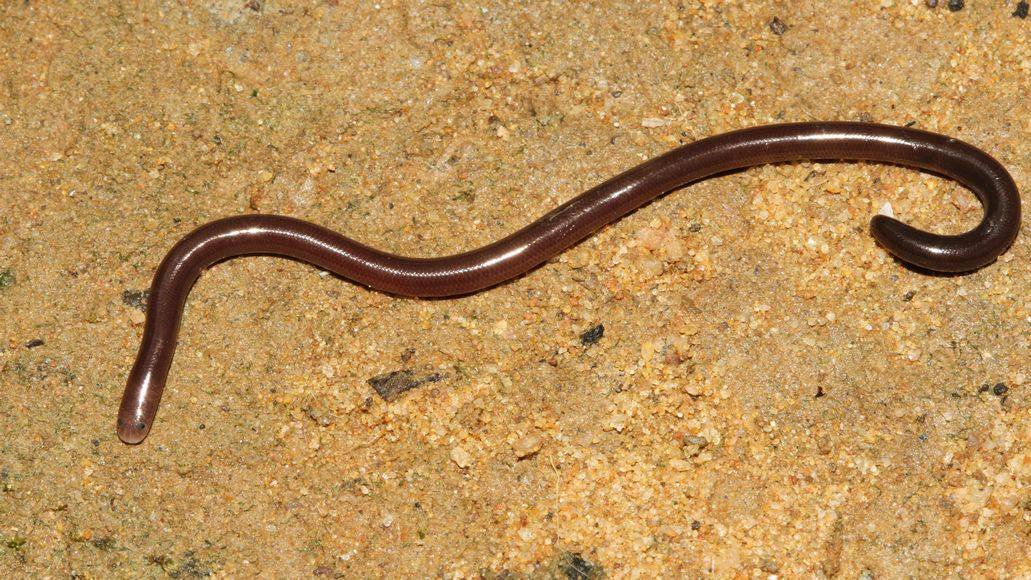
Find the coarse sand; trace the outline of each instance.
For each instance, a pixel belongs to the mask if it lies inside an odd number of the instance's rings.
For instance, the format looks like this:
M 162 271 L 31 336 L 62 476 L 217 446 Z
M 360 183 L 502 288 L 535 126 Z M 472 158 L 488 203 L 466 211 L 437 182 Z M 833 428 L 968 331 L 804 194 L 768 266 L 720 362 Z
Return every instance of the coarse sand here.
M 797 163 L 760 167 L 701 182 L 659 199 L 521 278 L 480 294 L 453 300 L 410 300 L 381 295 L 294 261 L 265 257 L 230 260 L 206 271 L 191 294 L 169 385 L 151 437 L 128 447 L 114 435 L 115 411 L 142 332 L 147 286 L 163 254 L 192 228 L 219 217 L 258 211 L 306 218 L 377 247 L 409 255 L 444 255 L 499 239 L 594 184 L 682 143 L 741 127 L 787 121 L 866 120 L 938 131 L 980 146 L 1008 167 L 1026 199 L 1031 188 L 1031 31 L 1026 2 L 894 0 L 843 2 L 610 2 L 316 1 L 102 2 L 14 0 L 0 4 L 0 428 L 0 571 L 18 577 L 262 576 L 425 577 L 1028 577 L 1031 539 L 1031 238 L 1027 229 L 996 263 L 966 276 L 929 275 L 903 266 L 868 236 L 867 222 L 886 202 L 905 222 L 940 233 L 960 233 L 979 221 L 981 207 L 968 191 L 942 178 L 899 167 L 856 163 Z

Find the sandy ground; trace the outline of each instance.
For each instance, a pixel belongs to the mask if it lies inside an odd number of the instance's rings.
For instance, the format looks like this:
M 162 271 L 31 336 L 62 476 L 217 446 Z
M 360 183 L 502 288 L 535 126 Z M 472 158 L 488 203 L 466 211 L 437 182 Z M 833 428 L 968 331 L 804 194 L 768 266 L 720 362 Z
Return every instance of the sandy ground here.
M 210 269 L 193 290 L 165 401 L 150 439 L 133 448 L 115 438 L 114 415 L 142 330 L 144 291 L 160 258 L 180 236 L 210 219 L 254 211 L 297 215 L 402 254 L 439 256 L 500 238 L 591 185 L 683 142 L 740 127 L 779 121 L 838 119 L 907 124 L 956 136 L 984 148 L 1007 166 L 1026 196 L 1031 187 L 1031 24 L 1015 1 L 768 2 L 670 2 L 571 6 L 564 3 L 268 1 L 98 3 L 15 1 L 0 5 L 0 519 L 0 569 L 16 576 L 269 576 L 620 577 L 682 576 L 1027 577 L 1031 528 L 1031 316 L 1028 230 L 997 263 L 966 276 L 931 276 L 905 268 L 871 240 L 865 224 L 885 201 L 911 224 L 953 234 L 978 222 L 981 208 L 969 193 L 949 181 L 892 166 L 806 163 L 763 167 L 701 183 L 658 200 L 521 279 L 476 296 L 434 302 L 379 295 L 299 263 L 273 258 L 237 259 Z M 440 375 L 386 402 L 368 381 L 399 370 L 414 380 Z

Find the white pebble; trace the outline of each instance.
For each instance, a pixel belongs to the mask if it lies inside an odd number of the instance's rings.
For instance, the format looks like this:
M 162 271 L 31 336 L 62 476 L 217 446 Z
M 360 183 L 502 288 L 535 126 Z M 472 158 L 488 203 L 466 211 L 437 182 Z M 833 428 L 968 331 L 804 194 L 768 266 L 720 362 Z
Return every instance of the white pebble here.
M 641 120 L 641 125 L 646 128 L 654 128 L 663 126 L 668 124 L 668 120 L 660 118 L 645 118 Z
M 687 471 L 691 469 L 691 464 L 687 461 L 680 459 L 671 459 L 669 463 L 670 467 L 678 471 Z
M 471 465 L 472 461 L 472 457 L 469 452 L 461 447 L 456 447 L 451 450 L 450 455 L 451 458 L 460 468 L 465 469 Z
M 645 275 L 649 277 L 655 277 L 661 275 L 663 271 L 663 262 L 649 255 L 644 255 L 637 262 L 638 269 Z
M 610 420 L 608 426 L 609 430 L 614 430 L 619 433 L 622 433 L 626 427 L 628 419 L 627 415 L 621 414 L 615 414 Z
M 540 450 L 542 443 L 542 439 L 539 435 L 532 433 L 524 436 L 515 442 L 512 447 L 518 459 L 522 459 L 531 456 Z

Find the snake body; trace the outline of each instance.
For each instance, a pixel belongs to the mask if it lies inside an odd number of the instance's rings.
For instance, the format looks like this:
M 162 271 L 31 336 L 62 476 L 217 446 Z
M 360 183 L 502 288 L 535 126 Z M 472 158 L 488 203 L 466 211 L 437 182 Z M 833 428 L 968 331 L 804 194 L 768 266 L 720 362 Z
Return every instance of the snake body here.
M 474 250 L 446 257 L 410 258 L 381 251 L 314 224 L 285 216 L 252 214 L 226 218 L 203 225 L 178 242 L 161 262 L 151 285 L 142 343 L 126 384 L 117 422 L 118 436 L 128 444 L 140 443 L 153 425 L 175 350 L 183 309 L 190 289 L 205 268 L 234 256 L 261 254 L 286 256 L 313 264 L 378 291 L 410 297 L 445 297 L 474 293 L 521 275 L 665 192 L 728 171 L 776 162 L 854 160 L 896 164 L 944 175 L 972 190 L 985 209 L 981 223 L 966 233 L 948 236 L 921 231 L 885 215 L 874 216 L 870 226 L 872 235 L 891 253 L 910 264 L 938 272 L 972 271 L 991 262 L 1013 242 L 1020 226 L 1020 202 L 1016 184 L 1001 164 L 978 148 L 953 138 L 916 129 L 866 123 L 816 122 L 753 127 L 702 139 L 658 156 L 594 187 L 505 238 Z

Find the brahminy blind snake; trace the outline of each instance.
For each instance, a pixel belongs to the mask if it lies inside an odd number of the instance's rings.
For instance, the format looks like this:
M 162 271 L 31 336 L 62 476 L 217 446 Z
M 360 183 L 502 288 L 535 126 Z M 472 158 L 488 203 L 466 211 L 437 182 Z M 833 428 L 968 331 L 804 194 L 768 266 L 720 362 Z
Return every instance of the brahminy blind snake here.
M 258 254 L 281 255 L 308 262 L 378 291 L 410 297 L 445 297 L 473 293 L 521 275 L 663 193 L 713 175 L 762 164 L 806 160 L 853 160 L 891 163 L 942 174 L 969 188 L 982 202 L 984 217 L 974 229 L 958 235 L 939 235 L 916 229 L 883 214 L 872 218 L 871 233 L 887 250 L 905 262 L 942 273 L 970 271 L 990 263 L 1013 242 L 1020 226 L 1020 202 L 1017 187 L 1008 172 L 995 159 L 963 141 L 921 130 L 867 123 L 815 122 L 748 128 L 699 140 L 647 161 L 579 195 L 504 239 L 465 253 L 435 258 L 410 258 L 383 252 L 311 223 L 280 215 L 243 215 L 214 221 L 198 228 L 175 245 L 160 264 L 151 286 L 142 343 L 126 384 L 118 416 L 117 429 L 120 440 L 133 445 L 144 440 L 153 424 L 175 350 L 184 305 L 191 287 L 205 268 L 229 257 Z

